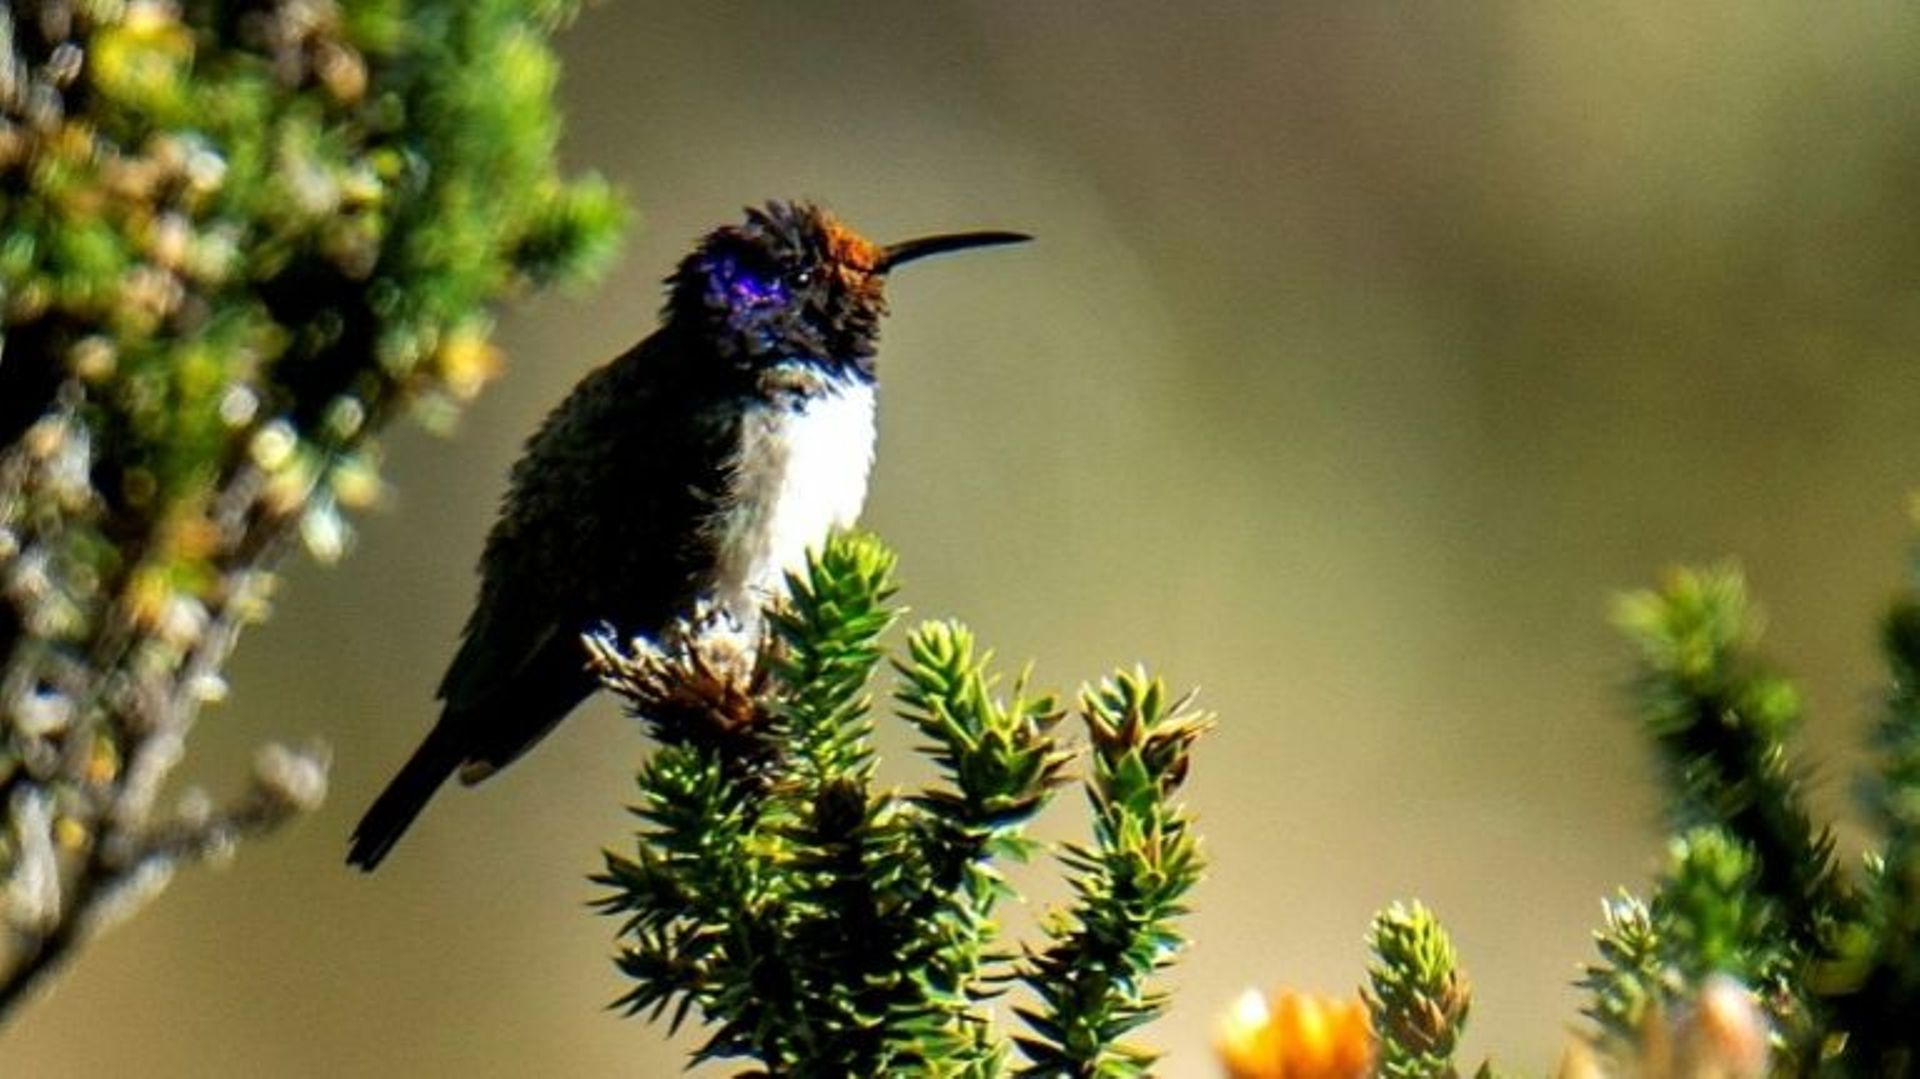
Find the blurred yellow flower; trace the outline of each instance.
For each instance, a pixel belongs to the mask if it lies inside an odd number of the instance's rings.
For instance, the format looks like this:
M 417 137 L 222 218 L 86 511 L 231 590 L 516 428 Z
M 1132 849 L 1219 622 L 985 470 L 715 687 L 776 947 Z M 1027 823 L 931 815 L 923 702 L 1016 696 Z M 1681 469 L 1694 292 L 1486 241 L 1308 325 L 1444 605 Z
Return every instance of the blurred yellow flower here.
M 477 326 L 464 326 L 451 333 L 436 354 L 438 369 L 450 393 L 463 402 L 473 399 L 486 384 L 498 376 L 504 365 L 501 353 L 488 339 L 484 330 Z
M 1270 996 L 1250 988 L 1238 998 L 1223 1020 L 1216 1043 L 1220 1059 L 1231 1079 L 1357 1079 L 1369 1073 L 1373 1052 L 1373 1037 L 1365 1004 L 1357 998 L 1338 999 L 1283 989 Z

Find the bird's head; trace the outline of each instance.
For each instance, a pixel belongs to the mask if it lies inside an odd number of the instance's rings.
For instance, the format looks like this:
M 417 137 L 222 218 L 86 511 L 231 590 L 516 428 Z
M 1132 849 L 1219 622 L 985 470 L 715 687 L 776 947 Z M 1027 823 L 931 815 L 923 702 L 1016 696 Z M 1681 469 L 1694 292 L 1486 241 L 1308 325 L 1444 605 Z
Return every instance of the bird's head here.
M 772 202 L 761 208 L 748 208 L 744 224 L 725 226 L 707 235 L 670 278 L 667 318 L 712 342 L 724 362 L 749 371 L 775 365 L 805 363 L 871 379 L 879 321 L 887 309 L 884 288 L 888 272 L 911 260 L 961 248 L 1020 242 L 1030 237 L 1012 232 L 974 232 L 934 236 L 883 246 L 868 242 L 818 206 L 805 203 Z

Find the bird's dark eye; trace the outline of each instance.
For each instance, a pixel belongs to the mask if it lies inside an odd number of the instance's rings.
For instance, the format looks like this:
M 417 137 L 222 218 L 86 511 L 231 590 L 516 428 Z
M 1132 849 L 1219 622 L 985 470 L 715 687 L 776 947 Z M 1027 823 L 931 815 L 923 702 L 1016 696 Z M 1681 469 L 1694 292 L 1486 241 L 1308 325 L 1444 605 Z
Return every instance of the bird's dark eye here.
M 813 270 L 802 268 L 794 271 L 788 277 L 793 287 L 802 288 L 810 286 L 813 280 Z

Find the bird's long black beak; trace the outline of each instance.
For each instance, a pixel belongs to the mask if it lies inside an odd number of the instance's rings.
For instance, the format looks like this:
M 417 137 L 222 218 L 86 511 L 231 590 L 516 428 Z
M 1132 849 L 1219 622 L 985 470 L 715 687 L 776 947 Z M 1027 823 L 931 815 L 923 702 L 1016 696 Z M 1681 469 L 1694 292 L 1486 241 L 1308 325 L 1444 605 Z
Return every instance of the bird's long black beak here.
M 970 248 L 1027 242 L 1033 238 L 1029 234 L 1007 231 L 977 231 L 921 237 L 889 245 L 883 249 L 883 257 L 876 271 L 884 273 L 908 262 L 935 255 Z

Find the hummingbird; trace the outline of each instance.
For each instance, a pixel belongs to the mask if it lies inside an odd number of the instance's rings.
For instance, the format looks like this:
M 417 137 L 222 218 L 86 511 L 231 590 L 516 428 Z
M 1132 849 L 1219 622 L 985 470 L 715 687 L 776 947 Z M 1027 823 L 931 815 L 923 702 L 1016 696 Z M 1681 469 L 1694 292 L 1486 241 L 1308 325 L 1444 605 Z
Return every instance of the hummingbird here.
M 660 327 L 626 352 L 585 376 L 528 440 L 480 558 L 478 599 L 438 690 L 441 717 L 354 829 L 347 862 L 373 871 L 450 775 L 471 786 L 520 757 L 596 689 L 581 636 L 599 626 L 657 641 L 680 619 L 751 628 L 832 528 L 852 524 L 863 506 L 874 454 L 877 339 L 889 273 L 927 255 L 1030 240 L 1016 231 L 978 231 L 935 235 L 882 246 L 870 243 L 813 203 L 776 201 L 746 211 L 744 222 L 709 232 L 668 277 Z

